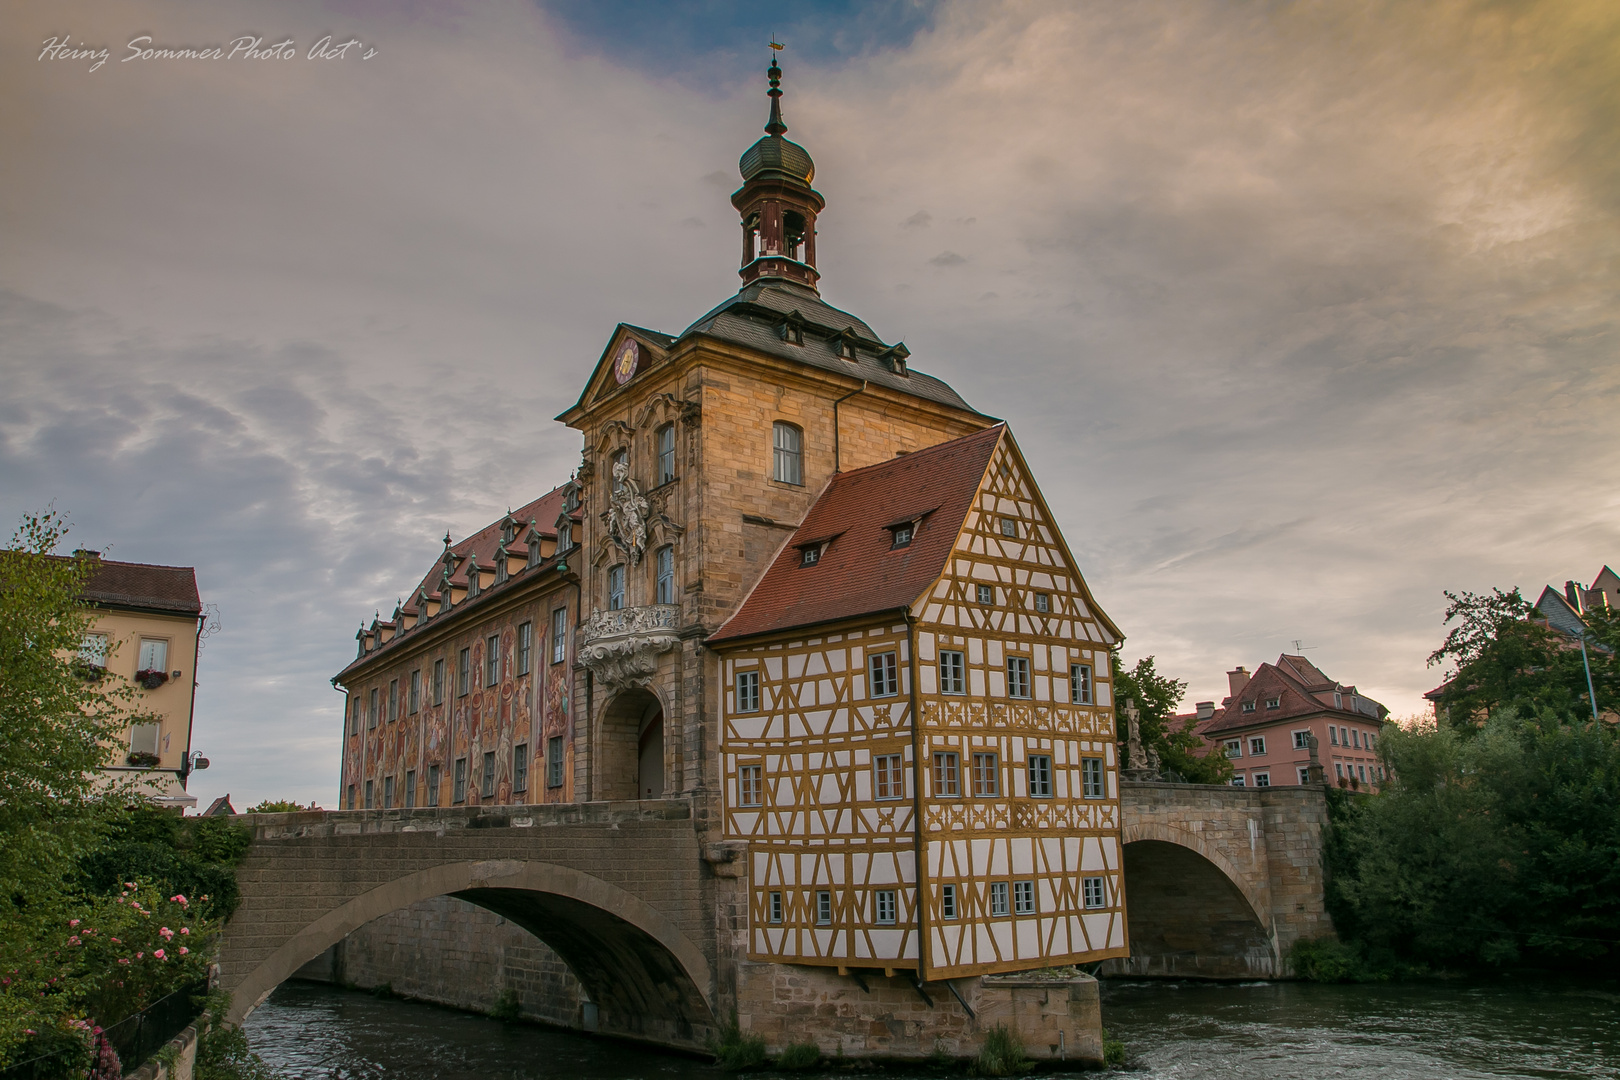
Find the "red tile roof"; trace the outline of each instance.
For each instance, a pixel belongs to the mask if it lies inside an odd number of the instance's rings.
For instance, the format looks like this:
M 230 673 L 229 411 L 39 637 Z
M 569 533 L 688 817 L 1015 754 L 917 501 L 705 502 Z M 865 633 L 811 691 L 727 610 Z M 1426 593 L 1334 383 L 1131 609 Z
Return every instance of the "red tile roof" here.
M 1328 714 L 1355 718 L 1361 722 L 1377 722 L 1381 717 L 1370 716 L 1353 708 L 1351 703 L 1358 695 L 1354 686 L 1345 686 L 1332 680 L 1302 656 L 1281 654 L 1276 664 L 1261 664 L 1241 691 L 1227 700 L 1213 718 L 1198 725 L 1197 734 L 1212 738 L 1220 733 L 1309 716 Z M 1339 708 L 1333 707 L 1331 694 L 1338 691 L 1344 704 Z M 1362 696 L 1381 715 L 1388 711 L 1380 704 Z M 1244 713 L 1241 707 L 1246 702 L 1255 704 L 1255 711 Z M 1279 699 L 1279 708 L 1268 708 L 1265 703 L 1269 699 Z
M 81 599 L 96 605 L 122 607 L 196 616 L 203 611 L 193 568 L 98 560 L 81 594 Z
M 509 513 L 519 524 L 512 547 L 526 550 L 525 537 L 532 519 L 537 531 L 549 537 L 556 536 L 556 523 L 563 512 L 567 483 Z M 487 570 L 494 567 L 501 534 L 501 526 L 508 515 L 503 515 L 485 527 L 451 546 L 451 551 Z M 423 590 L 432 595 L 438 594 L 443 567 L 443 553 L 429 570 L 419 585 L 404 598 L 403 611 L 415 611 L 417 598 Z M 452 581 L 465 582 L 470 569 L 468 561 L 458 562 Z
M 835 475 L 739 610 L 707 640 L 712 643 L 909 607 L 943 572 L 993 454 L 1006 428 L 1001 425 L 873 466 Z M 895 549 L 890 526 L 923 516 L 910 546 Z M 831 538 L 816 565 L 801 566 L 801 545 Z

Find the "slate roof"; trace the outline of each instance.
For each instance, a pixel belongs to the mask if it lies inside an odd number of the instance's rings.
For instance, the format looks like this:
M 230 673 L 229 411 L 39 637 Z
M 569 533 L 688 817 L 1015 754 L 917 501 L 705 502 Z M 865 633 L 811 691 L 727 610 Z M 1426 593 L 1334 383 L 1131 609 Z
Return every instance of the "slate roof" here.
M 98 560 L 81 594 L 81 599 L 96 605 L 130 608 L 181 615 L 200 616 L 202 609 L 193 568 Z
M 956 408 L 976 412 L 947 383 L 912 369 L 903 375 L 877 355 L 890 348 L 863 321 L 826 303 L 815 290 L 794 282 L 769 278 L 755 281 L 701 317 L 679 335 L 678 341 L 701 334 L 824 370 L 863 379 L 872 384 Z M 802 346 L 785 341 L 779 330 L 786 316 L 796 312 L 805 325 Z M 839 357 L 837 333 L 851 330 L 858 339 L 856 362 Z
M 976 433 L 873 466 L 835 475 L 738 611 L 708 639 L 708 644 L 909 607 L 943 573 L 994 451 L 1007 428 L 999 424 Z M 922 516 L 911 545 L 893 549 L 890 526 Z M 802 567 L 801 547 L 822 540 L 829 541 L 817 564 Z
M 1214 737 L 1221 733 L 1323 714 L 1353 718 L 1361 722 L 1380 722 L 1388 712 L 1381 704 L 1358 694 L 1354 686 L 1345 686 L 1328 677 L 1303 656 L 1282 654 L 1275 664 L 1261 664 L 1241 691 L 1229 698 L 1210 720 L 1200 723 L 1195 729 L 1198 734 Z M 1331 694 L 1338 691 L 1344 707 L 1334 708 Z M 1265 700 L 1279 698 L 1279 708 L 1266 708 Z M 1257 705 L 1253 712 L 1243 713 L 1242 706 L 1246 701 Z M 1366 708 L 1359 710 L 1353 706 L 1358 699 Z

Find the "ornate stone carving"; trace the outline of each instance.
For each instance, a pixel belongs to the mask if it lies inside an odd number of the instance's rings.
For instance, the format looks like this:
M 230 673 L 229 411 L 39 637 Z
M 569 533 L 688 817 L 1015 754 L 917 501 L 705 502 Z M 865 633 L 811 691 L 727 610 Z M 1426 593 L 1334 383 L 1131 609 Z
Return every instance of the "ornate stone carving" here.
M 607 692 L 648 686 L 657 669 L 657 656 L 675 647 L 678 642 L 678 605 L 650 605 L 609 611 L 594 610 L 581 629 L 578 649 L 580 659 Z
M 616 545 L 628 555 L 632 566 L 638 566 L 644 554 L 647 542 L 647 523 L 650 507 L 637 482 L 630 477 L 628 462 L 621 460 L 613 465 L 613 484 L 605 520 L 609 535 Z
M 1150 749 L 1144 750 L 1140 732 L 1139 711 L 1134 700 L 1127 699 L 1122 709 L 1128 724 L 1127 753 L 1127 766 L 1123 771 L 1124 778 L 1133 781 L 1156 781 L 1161 779 L 1159 758 L 1155 750 Z

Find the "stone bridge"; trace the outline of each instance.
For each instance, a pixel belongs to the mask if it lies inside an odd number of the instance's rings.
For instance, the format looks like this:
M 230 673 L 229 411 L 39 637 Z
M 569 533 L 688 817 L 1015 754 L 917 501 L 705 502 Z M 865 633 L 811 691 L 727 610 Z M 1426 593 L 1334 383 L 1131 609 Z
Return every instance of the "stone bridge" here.
M 249 815 L 256 840 L 238 872 L 243 901 L 223 936 L 220 960 L 221 985 L 234 994 L 233 1019 L 240 1020 L 303 965 L 376 918 L 435 897 L 455 896 L 507 918 L 549 945 L 576 975 L 596 1010 L 581 1027 L 677 1048 L 698 1048 L 736 1005 L 736 964 L 730 944 L 739 915 L 741 860 L 728 861 L 733 852 L 701 848 L 690 801 L 678 798 L 641 802 Z M 1332 932 L 1322 905 L 1321 835 L 1327 812 L 1320 789 L 1254 789 L 1128 782 L 1123 787 L 1126 892 L 1132 957 L 1110 962 L 1106 972 L 1142 976 L 1249 978 L 1285 975 L 1283 957 L 1294 940 Z

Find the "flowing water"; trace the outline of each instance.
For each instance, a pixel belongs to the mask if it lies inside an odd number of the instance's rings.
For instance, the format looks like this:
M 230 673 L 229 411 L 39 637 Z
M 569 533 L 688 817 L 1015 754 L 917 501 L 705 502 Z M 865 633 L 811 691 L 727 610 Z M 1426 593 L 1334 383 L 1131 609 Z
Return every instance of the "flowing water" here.
M 1129 1077 L 1144 1080 L 1483 1080 L 1487 1078 L 1555 1078 L 1559 1080 L 1620 1080 L 1620 982 L 1499 981 L 1487 983 L 1421 983 L 1369 987 L 1282 983 L 1227 985 L 1155 982 L 1104 983 L 1104 1024 L 1126 1043 L 1133 1058 Z M 287 983 L 250 1017 L 246 1026 L 252 1048 L 290 1077 L 306 1080 L 538 1080 L 543 1077 L 594 1080 L 717 1080 L 726 1074 L 703 1062 L 525 1024 L 507 1024 L 471 1014 L 307 983 Z M 955 1067 L 894 1074 L 955 1080 L 964 1074 Z M 845 1073 L 813 1070 L 785 1075 L 810 1080 Z

